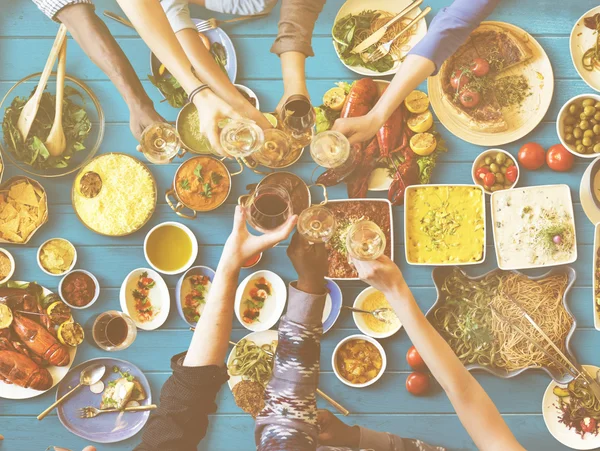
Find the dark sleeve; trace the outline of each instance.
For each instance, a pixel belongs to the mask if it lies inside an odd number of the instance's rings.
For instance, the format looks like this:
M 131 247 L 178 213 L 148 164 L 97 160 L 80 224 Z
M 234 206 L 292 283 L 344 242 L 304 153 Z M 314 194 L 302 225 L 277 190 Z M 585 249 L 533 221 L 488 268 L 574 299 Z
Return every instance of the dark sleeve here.
M 315 23 L 325 3 L 325 0 L 282 0 L 279 25 L 278 26 L 278 34 L 270 52 L 278 55 L 290 51 L 297 51 L 303 53 L 307 56 L 314 56 L 311 44 L 312 35 Z
M 185 353 L 174 356 L 171 360 L 172 374 L 162 387 L 159 406 L 151 415 L 144 429 L 141 442 L 134 451 L 195 451 L 198 444 L 205 435 L 208 425 L 208 415 L 216 412 L 217 408 L 215 401 L 216 396 L 222 384 L 228 380 L 226 367 L 211 366 L 193 367 L 186 367 L 182 365 Z

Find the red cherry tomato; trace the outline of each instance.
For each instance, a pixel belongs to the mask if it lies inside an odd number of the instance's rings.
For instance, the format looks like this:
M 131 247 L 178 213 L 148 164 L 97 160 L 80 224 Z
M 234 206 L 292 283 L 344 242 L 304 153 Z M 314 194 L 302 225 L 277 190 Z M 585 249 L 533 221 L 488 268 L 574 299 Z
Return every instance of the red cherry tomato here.
M 469 83 L 470 79 L 469 75 L 465 73 L 464 74 L 462 70 L 457 70 L 453 72 L 453 73 L 450 80 L 450 83 L 453 88 L 459 91 L 465 86 Z
M 418 352 L 414 346 L 411 346 L 408 351 L 406 355 L 406 359 L 411 368 L 418 371 L 427 371 L 427 366 Z
M 430 379 L 428 375 L 424 373 L 418 372 L 413 372 L 407 377 L 406 384 L 407 391 L 412 394 L 418 396 L 424 395 L 429 390 L 430 386 Z
M 475 58 L 471 64 L 471 69 L 474 75 L 478 77 L 482 77 L 488 74 L 490 69 L 490 67 L 488 61 L 482 58 Z
M 510 166 L 506 171 L 506 178 L 509 182 L 513 183 L 517 180 L 518 174 L 518 170 L 516 166 Z
M 486 174 L 483 180 L 483 182 L 486 187 L 490 187 L 494 185 L 496 181 L 496 178 L 494 174 L 490 172 Z
M 518 153 L 518 160 L 520 164 L 524 167 L 529 170 L 536 170 L 543 166 L 546 159 L 545 152 L 543 147 L 537 143 L 530 142 L 522 146 Z
M 490 171 L 488 168 L 485 167 L 481 167 L 477 169 L 475 173 L 475 177 L 478 181 L 479 180 L 483 181 L 486 174 L 491 172 Z
M 587 433 L 591 433 L 596 432 L 597 428 L 597 422 L 594 418 L 588 417 L 586 417 L 580 421 L 580 425 L 583 432 Z
M 570 170 L 573 165 L 574 161 L 574 155 L 570 152 L 561 144 L 551 146 L 546 155 L 546 161 L 548 165 L 552 170 L 560 172 L 565 172 Z
M 477 106 L 481 101 L 481 97 L 478 92 L 469 90 L 470 89 L 465 89 L 460 95 L 459 99 L 462 105 L 466 108 L 473 108 Z

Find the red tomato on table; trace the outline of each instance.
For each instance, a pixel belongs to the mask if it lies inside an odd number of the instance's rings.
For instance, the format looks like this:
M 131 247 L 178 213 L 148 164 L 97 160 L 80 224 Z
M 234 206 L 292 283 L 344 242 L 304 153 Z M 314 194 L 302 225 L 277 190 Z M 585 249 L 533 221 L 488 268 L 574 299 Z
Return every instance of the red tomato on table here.
M 407 377 L 406 384 L 407 391 L 412 394 L 418 396 L 424 395 L 428 391 L 430 387 L 430 380 L 429 375 L 421 372 L 413 372 Z
M 565 172 L 570 170 L 573 165 L 574 161 L 574 155 L 570 152 L 561 144 L 551 146 L 546 155 L 546 161 L 548 165 L 552 170 L 560 172 Z
M 418 352 L 415 347 L 416 346 L 411 346 L 408 351 L 406 355 L 406 359 L 411 368 L 418 371 L 427 371 L 427 366 Z
M 546 159 L 545 154 L 544 148 L 540 144 L 531 142 L 522 146 L 518 153 L 518 160 L 521 165 L 525 168 L 529 170 L 536 170 L 543 166 Z

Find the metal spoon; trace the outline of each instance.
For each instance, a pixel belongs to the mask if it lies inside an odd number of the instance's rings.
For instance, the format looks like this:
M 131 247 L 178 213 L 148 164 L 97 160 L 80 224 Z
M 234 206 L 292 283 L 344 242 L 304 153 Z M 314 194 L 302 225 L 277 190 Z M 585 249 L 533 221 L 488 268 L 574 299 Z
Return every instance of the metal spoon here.
M 80 383 L 52 404 L 37 417 L 38 420 L 42 420 L 46 416 L 56 407 L 82 386 L 87 386 L 92 385 L 99 381 L 104 376 L 106 369 L 105 365 L 97 364 L 93 364 L 86 367 L 81 371 L 80 378 Z
M 390 324 L 391 322 L 387 317 L 391 311 L 393 314 L 393 310 L 390 308 L 379 308 L 373 311 L 369 311 L 347 306 L 342 307 L 346 309 L 354 312 L 368 314 L 372 315 L 378 320 Z

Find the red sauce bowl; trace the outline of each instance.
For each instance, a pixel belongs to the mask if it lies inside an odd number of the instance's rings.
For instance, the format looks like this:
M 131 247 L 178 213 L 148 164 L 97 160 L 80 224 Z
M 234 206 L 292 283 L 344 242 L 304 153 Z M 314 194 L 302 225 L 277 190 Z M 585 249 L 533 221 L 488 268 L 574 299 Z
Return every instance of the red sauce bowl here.
M 84 309 L 89 307 L 97 301 L 100 291 L 100 286 L 96 277 L 88 271 L 78 269 L 68 272 L 61 280 L 58 287 L 58 294 L 65 304 L 74 309 Z M 84 296 L 85 303 L 80 302 L 76 305 L 74 301 L 74 296 Z

